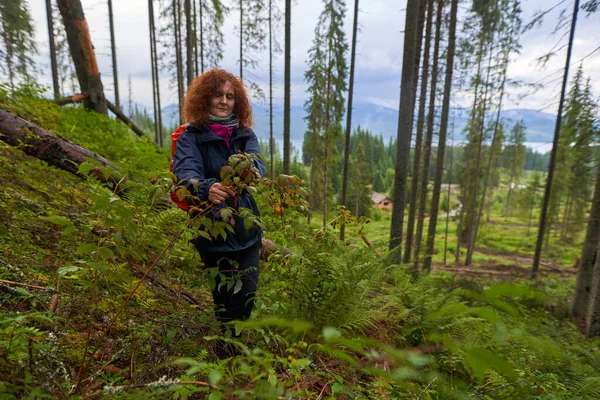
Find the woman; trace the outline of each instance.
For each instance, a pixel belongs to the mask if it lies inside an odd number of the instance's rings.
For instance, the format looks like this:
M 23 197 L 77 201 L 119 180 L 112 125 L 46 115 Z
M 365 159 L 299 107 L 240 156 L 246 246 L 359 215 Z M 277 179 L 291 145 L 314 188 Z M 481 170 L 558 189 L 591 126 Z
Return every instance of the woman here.
M 220 220 L 219 210 L 226 207 L 251 209 L 258 216 L 258 210 L 254 198 L 245 189 L 241 195 L 236 195 L 232 188 L 220 183 L 220 169 L 228 163 L 228 157 L 241 151 L 252 154 L 261 154 L 257 138 L 252 129 L 252 110 L 242 82 L 232 74 L 223 70 L 213 69 L 196 78 L 189 87 L 184 101 L 183 114 L 189 125 L 178 139 L 174 156 L 173 171 L 180 185 L 184 185 L 193 196 L 208 204 L 211 208 L 205 215 L 215 220 Z M 209 239 L 199 236 L 193 241 L 207 268 L 220 268 L 212 292 L 217 320 L 222 323 L 249 318 L 254 304 L 253 297 L 256 290 L 259 273 L 259 254 L 262 233 L 259 227 L 245 228 L 243 219 L 233 217 L 232 231 L 227 231 L 226 240 L 221 237 Z M 254 163 L 262 176 L 265 172 L 265 163 L 258 156 Z M 230 283 L 241 278 L 242 287 Z

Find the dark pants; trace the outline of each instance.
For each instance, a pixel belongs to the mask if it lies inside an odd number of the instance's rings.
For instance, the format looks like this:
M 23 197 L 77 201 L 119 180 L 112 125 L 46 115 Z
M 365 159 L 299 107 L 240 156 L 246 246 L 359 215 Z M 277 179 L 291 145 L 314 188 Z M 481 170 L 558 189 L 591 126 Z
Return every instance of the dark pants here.
M 237 252 L 208 252 L 201 254 L 207 268 L 213 268 L 218 267 L 220 273 L 216 278 L 215 286 L 212 291 L 217 321 L 224 323 L 236 320 L 245 320 L 249 318 L 254 306 L 254 297 L 257 287 L 259 272 L 259 252 L 260 248 L 258 244 Z M 237 262 L 237 266 L 229 260 Z M 241 279 L 241 287 L 237 281 Z M 225 275 L 225 280 L 219 275 Z

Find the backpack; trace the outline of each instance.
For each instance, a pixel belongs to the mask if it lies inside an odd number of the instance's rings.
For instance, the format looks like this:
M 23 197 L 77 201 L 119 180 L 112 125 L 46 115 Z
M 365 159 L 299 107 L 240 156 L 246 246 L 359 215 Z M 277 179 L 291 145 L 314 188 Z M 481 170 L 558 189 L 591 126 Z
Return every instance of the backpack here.
M 171 157 L 170 170 L 172 173 L 174 162 L 174 156 L 176 149 L 176 145 L 178 140 L 181 135 L 187 128 L 189 124 L 185 124 L 178 127 L 171 135 L 172 146 L 171 151 Z M 170 193 L 171 199 L 182 211 L 188 212 L 189 208 L 189 204 L 186 198 L 180 199 L 177 193 L 179 188 L 177 188 Z M 200 141 L 196 140 L 197 146 L 201 152 L 203 158 L 206 158 L 207 151 L 206 147 L 200 144 Z M 173 178 L 174 184 L 178 184 L 177 183 L 174 176 Z M 196 139 L 198 139 L 197 136 L 196 134 Z M 244 151 L 243 149 L 240 150 Z

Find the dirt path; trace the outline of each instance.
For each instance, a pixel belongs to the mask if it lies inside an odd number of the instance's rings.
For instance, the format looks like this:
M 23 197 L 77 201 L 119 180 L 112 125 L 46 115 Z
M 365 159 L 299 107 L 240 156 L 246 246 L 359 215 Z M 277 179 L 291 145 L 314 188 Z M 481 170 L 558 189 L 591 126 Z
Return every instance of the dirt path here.
M 531 266 L 533 262 L 533 257 L 528 255 L 502 252 L 497 250 L 485 248 L 476 248 L 476 252 L 503 257 L 506 261 L 511 261 L 514 263 L 498 262 L 490 261 L 466 267 L 461 263 L 449 263 L 445 266 L 439 263 L 433 265 L 433 272 L 447 271 L 460 276 L 483 277 L 502 280 L 521 279 L 529 279 L 531 274 Z M 547 276 L 557 274 L 563 277 L 571 277 L 577 275 L 577 269 L 569 266 L 561 266 L 557 264 L 549 263 L 540 263 L 540 276 Z

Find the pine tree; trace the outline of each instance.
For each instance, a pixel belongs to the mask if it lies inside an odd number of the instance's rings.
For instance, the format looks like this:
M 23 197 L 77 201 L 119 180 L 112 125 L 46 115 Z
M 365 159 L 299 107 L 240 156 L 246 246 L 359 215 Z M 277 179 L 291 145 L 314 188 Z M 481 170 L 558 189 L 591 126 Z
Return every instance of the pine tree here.
M 291 151 L 290 136 L 290 111 L 291 105 L 290 101 L 291 91 L 291 9 L 292 7 L 291 0 L 285 0 L 285 29 L 284 62 L 284 115 L 283 138 L 283 171 L 286 175 L 290 173 L 290 155 Z
M 401 250 L 402 236 L 406 198 L 406 181 L 408 169 L 408 160 L 410 156 L 410 143 L 414 104 L 414 86 L 415 60 L 419 14 L 420 0 L 407 0 L 404 39 L 403 62 L 401 84 L 398 129 L 396 146 L 395 167 L 392 219 L 390 233 L 390 241 L 389 248 L 394 251 L 391 262 L 400 263 L 401 259 Z
M 112 5 L 112 0 L 108 0 L 108 8 L 109 26 L 111 42 L 111 52 L 113 75 L 113 82 L 115 94 L 115 106 L 120 110 L 120 98 L 119 94 L 118 73 L 117 63 L 116 48 L 114 28 L 113 10 Z
M 81 90 L 89 94 L 84 101 L 84 107 L 103 114 L 108 114 L 108 109 L 98 66 L 88 27 L 81 4 L 80 0 L 58 0 L 58 5 L 63 21 L 65 28 L 71 56 L 72 57 Z
M 345 55 L 348 47 L 343 29 L 343 22 L 345 14 L 345 2 L 341 0 L 326 0 L 315 30 L 313 45 L 309 51 L 309 68 L 305 74 L 305 80 L 309 86 L 309 99 L 305 104 L 305 109 L 308 113 L 305 139 L 312 148 L 313 152 L 311 159 L 311 188 L 313 192 L 313 201 L 315 196 L 320 196 L 323 214 L 323 226 L 326 226 L 327 206 L 329 200 L 330 172 L 329 168 L 335 161 L 336 145 L 341 134 L 341 122 L 344 110 L 344 93 L 347 89 L 346 83 L 347 69 Z M 322 177 L 320 189 L 321 193 L 317 190 L 316 177 L 317 173 Z M 310 205 L 315 206 L 314 202 Z
M 536 279 L 538 274 L 543 242 L 546 231 L 546 225 L 554 172 L 555 162 L 559 143 L 563 109 L 569 70 L 574 40 L 574 36 L 579 8 L 579 0 L 575 0 L 573 9 L 568 46 L 563 77 L 561 93 L 559 101 L 559 105 L 554 135 L 553 146 L 551 153 L 548 169 L 548 173 L 540 219 L 538 234 L 532 268 L 532 279 Z
M 54 21 L 53 10 L 51 0 L 46 0 L 46 7 L 47 19 L 49 42 L 49 49 L 51 62 L 51 66 L 53 86 L 53 94 L 55 99 L 60 98 L 60 90 L 58 72 L 58 67 L 56 45 L 55 35 L 54 28 Z
M 235 8 L 239 11 L 239 25 L 237 29 L 240 41 L 239 44 L 239 74 L 251 96 L 259 100 L 263 100 L 265 96 L 263 91 L 259 84 L 253 81 L 253 71 L 258 65 L 259 61 L 257 57 L 259 53 L 267 50 L 267 30 L 265 26 L 268 19 L 268 7 L 265 3 L 265 0 L 232 0 Z M 244 80 L 244 72 L 246 72 L 246 77 Z
M 348 98 L 347 115 L 344 148 L 344 167 L 343 171 L 341 204 L 346 205 L 347 201 L 348 185 L 348 174 L 350 154 L 349 155 L 350 148 L 352 117 L 354 78 L 356 51 L 356 40 L 358 29 L 358 19 L 359 1 L 355 0 L 354 9 L 351 55 L 350 74 L 348 94 Z M 345 229 L 345 225 L 342 225 L 340 229 L 340 240 L 344 240 Z
M 446 57 L 446 67 L 444 88 L 438 145 L 435 175 L 430 210 L 430 219 L 428 228 L 426 249 L 423 264 L 423 270 L 427 271 L 431 271 L 431 259 L 433 254 L 435 237 L 438 215 L 441 186 L 443 175 L 447 132 L 450 109 L 450 103 L 452 87 L 452 82 L 454 70 L 454 62 L 456 43 L 456 30 L 457 20 L 458 0 L 452 0 L 450 15 L 450 23 L 448 37 L 448 43 Z
M 519 121 L 514 126 L 508 139 L 507 153 L 510 155 L 507 161 L 508 168 L 506 172 L 508 181 L 509 189 L 507 197 L 504 215 L 507 219 L 510 214 L 510 206 L 511 196 L 514 188 L 518 186 L 524 171 L 526 149 L 524 143 L 526 139 L 526 128 L 523 121 Z
M 18 80 L 26 81 L 31 79 L 34 72 L 34 66 L 33 57 L 37 52 L 34 39 L 35 31 L 29 9 L 28 1 L 24 0 L 0 0 L 0 71 L 8 76 L 8 81 L 13 89 Z

